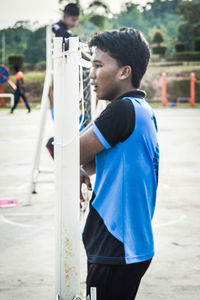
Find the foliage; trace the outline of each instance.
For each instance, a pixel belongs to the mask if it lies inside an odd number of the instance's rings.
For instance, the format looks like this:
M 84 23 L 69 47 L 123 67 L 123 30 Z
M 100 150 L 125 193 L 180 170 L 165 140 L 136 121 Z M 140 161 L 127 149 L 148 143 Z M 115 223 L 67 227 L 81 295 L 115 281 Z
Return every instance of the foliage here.
M 174 53 L 174 59 L 177 61 L 200 61 L 200 50 L 199 52 L 195 51 L 194 52 L 190 51 L 186 52 L 178 52 Z
M 175 48 L 176 52 L 184 52 L 186 50 L 185 47 L 185 43 L 181 42 L 176 42 L 175 44 Z
M 181 23 L 180 23 L 178 36 L 179 40 L 180 40 L 186 43 L 187 47 L 188 50 L 192 50 L 193 46 L 192 42 L 196 37 L 200 37 L 200 23 L 199 19 L 200 13 L 200 2 L 198 1 L 182 1 L 179 5 L 177 11 L 177 12 L 180 16 Z
M 118 28 L 126 26 L 135 28 L 141 30 L 142 30 L 144 26 L 143 21 L 142 14 L 140 10 L 139 12 L 138 6 L 132 3 L 126 3 L 121 13 L 115 16 L 113 20 L 111 20 L 111 25 L 113 22 L 112 28 Z
M 195 38 L 194 41 L 194 51 L 200 51 L 200 38 Z
M 165 55 L 168 58 L 172 58 L 174 53 L 174 46 L 180 52 L 180 48 L 185 51 L 195 50 L 199 51 L 200 25 L 199 19 L 200 9 L 199 0 L 186 1 L 178 0 L 155 0 L 144 5 L 140 4 L 136 4 L 131 0 L 122 5 L 120 13 L 112 14 L 109 8 L 109 0 L 90 0 L 88 7 L 81 7 L 82 1 L 75 0 L 72 2 L 79 3 L 81 10 L 80 24 L 72 32 L 78 35 L 83 42 L 87 42 L 94 32 L 98 32 L 108 29 L 114 29 L 126 26 L 132 27 L 142 31 L 144 35 L 150 44 L 155 43 L 162 47 L 163 53 L 165 45 L 167 48 Z M 27 67 L 34 69 L 35 65 L 45 60 L 45 27 L 41 27 L 33 31 L 31 24 L 27 21 L 19 21 L 11 28 L 0 30 L 0 59 L 2 51 L 1 43 L 2 33 L 5 32 L 6 46 L 6 63 L 8 63 L 8 56 L 13 55 L 25 55 L 25 60 L 24 62 Z M 156 30 L 161 31 L 164 35 L 164 46 L 160 34 L 160 39 L 153 37 Z M 58 0 L 62 7 L 72 1 Z M 185 50 L 182 45 L 175 46 L 177 40 L 185 44 Z M 155 45 L 153 45 L 153 52 L 155 49 Z
M 106 27 L 106 21 L 110 12 L 110 10 L 107 4 L 102 1 L 96 0 L 90 3 L 88 8 L 89 10 L 89 21 L 99 28 L 100 30 L 104 30 Z
M 13 56 L 9 56 L 8 59 L 9 68 L 11 72 L 15 72 L 15 71 L 14 67 L 17 66 L 21 69 L 23 68 L 24 58 L 24 56 L 22 55 L 11 55 Z
M 2 39 L 3 32 L 5 35 L 5 43 L 6 63 L 8 63 L 8 56 L 15 55 L 23 55 L 25 52 L 27 46 L 27 42 L 31 34 L 31 30 L 26 27 L 27 26 L 27 22 L 18 21 L 12 28 L 9 28 L 1 30 L 0 31 L 0 42 Z M 0 56 L 2 50 L 0 46 Z
M 157 29 L 154 33 L 152 41 L 153 44 L 162 44 L 160 43 L 164 42 L 164 35 L 162 31 L 158 29 Z
M 153 54 L 157 54 L 161 56 L 164 56 L 166 52 L 167 48 L 167 46 L 163 44 L 161 45 L 153 45 L 152 48 L 152 52 Z
M 158 55 L 162 56 L 164 57 L 166 53 L 167 49 L 167 45 L 163 44 L 164 40 L 165 40 L 164 35 L 164 33 L 160 30 L 158 29 L 154 32 L 152 40 L 153 45 L 152 43 L 152 53 Z
M 41 61 L 37 63 L 36 63 L 34 68 L 35 70 L 42 71 L 43 69 L 43 72 L 46 68 L 46 61 Z
M 42 27 L 32 32 L 27 43 L 27 47 L 25 53 L 26 57 L 26 61 L 30 63 L 32 66 L 32 67 L 37 63 L 46 59 L 46 27 Z

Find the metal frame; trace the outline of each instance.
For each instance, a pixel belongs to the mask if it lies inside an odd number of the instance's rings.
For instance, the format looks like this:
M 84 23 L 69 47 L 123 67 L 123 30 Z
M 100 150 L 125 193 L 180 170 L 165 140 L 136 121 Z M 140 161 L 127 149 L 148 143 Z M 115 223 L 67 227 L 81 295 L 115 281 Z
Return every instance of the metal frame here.
M 14 95 L 10 93 L 0 93 L 0 97 L 5 98 L 3 97 L 7 98 L 11 98 L 11 102 L 10 106 L 12 107 L 14 104 Z
M 53 183 L 53 181 L 51 180 L 42 180 L 38 179 L 39 174 L 43 173 L 43 171 L 39 169 L 40 160 L 42 144 L 43 139 L 46 120 L 49 102 L 48 94 L 52 79 L 52 58 L 51 35 L 51 26 L 47 26 L 46 33 L 46 72 L 43 91 L 41 103 L 40 116 L 40 120 L 37 139 L 31 171 L 28 189 L 27 197 L 24 203 L 22 204 L 26 205 L 30 205 L 31 203 L 31 197 L 32 193 L 36 193 L 36 184 L 42 182 L 49 183 L 49 182 Z

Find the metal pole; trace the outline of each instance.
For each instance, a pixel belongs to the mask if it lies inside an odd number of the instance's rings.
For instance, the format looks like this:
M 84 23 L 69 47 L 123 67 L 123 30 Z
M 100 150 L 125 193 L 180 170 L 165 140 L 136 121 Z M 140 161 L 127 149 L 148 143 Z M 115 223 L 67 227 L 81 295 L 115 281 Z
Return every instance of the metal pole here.
M 14 95 L 10 93 L 0 93 L 0 97 L 6 97 L 4 98 L 9 97 L 11 99 L 10 106 L 12 107 L 14 104 Z
M 191 73 L 190 78 L 190 102 L 191 106 L 193 106 L 194 108 L 195 104 L 195 74 L 193 73 Z
M 163 73 L 162 76 L 162 104 L 163 106 L 167 106 L 167 86 L 166 73 Z
M 40 158 L 42 143 L 44 133 L 46 118 L 48 108 L 49 100 L 48 96 L 50 84 L 51 84 L 52 72 L 52 63 L 51 42 L 51 28 L 52 27 L 48 26 L 46 32 L 46 72 L 43 91 L 41 103 L 40 116 L 40 121 L 37 139 L 35 150 L 34 157 L 32 165 L 30 180 L 28 191 L 28 195 L 26 200 L 23 205 L 30 205 L 31 203 L 31 194 L 36 191 L 35 190 L 35 174 L 38 173 L 39 169 Z
M 80 174 L 79 165 L 79 74 L 79 70 L 78 37 L 73 37 L 69 39 L 69 52 L 72 51 L 66 56 L 62 56 L 62 38 L 54 38 L 54 96 L 55 150 L 55 175 L 56 205 L 56 284 L 55 289 L 56 299 L 67 300 L 72 300 L 79 294 L 80 288 L 80 228 L 79 181 Z
M 91 90 L 91 94 L 90 92 L 91 96 L 90 102 L 91 104 L 91 117 L 92 121 L 94 121 L 96 117 L 96 95 L 93 89 L 93 87 L 91 84 L 90 88 Z
M 3 32 L 2 35 L 2 64 L 5 65 L 5 32 Z

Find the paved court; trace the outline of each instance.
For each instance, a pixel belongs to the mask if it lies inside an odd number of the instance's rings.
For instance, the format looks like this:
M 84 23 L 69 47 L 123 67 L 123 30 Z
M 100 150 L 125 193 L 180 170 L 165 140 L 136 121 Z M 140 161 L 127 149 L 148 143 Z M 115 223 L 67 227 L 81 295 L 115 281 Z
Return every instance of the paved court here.
M 160 163 L 160 182 L 154 224 L 156 255 L 148 272 L 144 278 L 137 297 L 138 300 L 200 300 L 200 182 L 200 109 L 159 108 L 155 110 L 158 122 L 161 157 Z M 26 207 L 21 206 L 27 195 L 27 187 L 39 119 L 39 110 L 34 110 L 30 115 L 24 110 L 17 109 L 14 115 L 9 115 L 7 110 L 0 110 L 0 198 L 16 197 L 19 203 L 15 208 L 0 208 L 0 300 L 54 300 L 54 206 L 55 200 L 53 184 L 40 184 L 37 189 L 38 193 L 32 197 L 32 206 Z M 53 163 L 45 148 L 43 147 L 41 162 L 43 168 L 53 168 Z M 49 112 L 44 142 L 53 134 L 53 126 Z M 84 254 L 81 261 L 84 266 Z M 84 267 L 82 283 L 84 282 Z

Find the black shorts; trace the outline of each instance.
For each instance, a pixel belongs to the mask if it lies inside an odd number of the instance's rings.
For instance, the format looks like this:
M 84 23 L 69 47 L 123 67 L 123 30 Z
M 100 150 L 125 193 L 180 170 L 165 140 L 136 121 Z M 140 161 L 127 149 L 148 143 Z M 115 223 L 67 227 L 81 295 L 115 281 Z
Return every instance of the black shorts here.
M 87 289 L 87 297 L 90 293 L 90 287 L 96 287 L 97 293 L 97 300 L 131 300 L 135 299 L 139 286 L 141 279 L 145 273 L 149 266 L 152 260 L 148 260 L 143 262 L 125 265 L 108 265 L 102 264 L 88 263 Z

